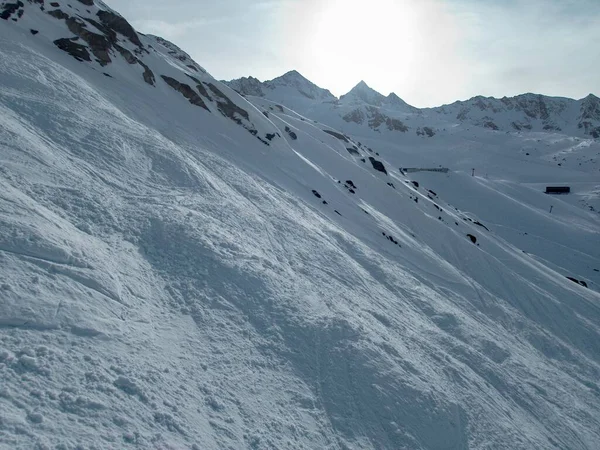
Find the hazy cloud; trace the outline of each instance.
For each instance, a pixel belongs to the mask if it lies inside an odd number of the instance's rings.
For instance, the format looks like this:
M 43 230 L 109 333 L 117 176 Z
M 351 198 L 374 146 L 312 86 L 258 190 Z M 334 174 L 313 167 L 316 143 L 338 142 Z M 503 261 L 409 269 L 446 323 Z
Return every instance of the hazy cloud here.
M 186 51 L 217 78 L 234 78 L 251 75 L 268 80 L 294 68 L 313 81 L 339 95 L 345 92 L 362 79 L 385 94 L 393 91 L 415 106 L 432 106 L 481 94 L 499 96 L 530 92 L 580 98 L 591 92 L 600 93 L 600 0 L 508 0 L 501 2 L 486 0 L 284 0 L 222 0 L 218 2 L 203 0 L 183 0 L 176 2 L 152 0 L 107 0 L 109 4 L 126 17 L 140 31 L 160 35 L 172 41 Z

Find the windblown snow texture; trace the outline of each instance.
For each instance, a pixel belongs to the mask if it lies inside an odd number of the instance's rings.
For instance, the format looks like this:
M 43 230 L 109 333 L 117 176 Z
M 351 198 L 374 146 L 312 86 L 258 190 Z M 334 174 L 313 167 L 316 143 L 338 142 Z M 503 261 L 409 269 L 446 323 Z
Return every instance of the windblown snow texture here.
M 176 46 L 160 38 L 136 33 L 127 21 L 98 0 L 64 2 L 30 1 L 0 3 L 0 161 L 0 447 L 9 449 L 53 448 L 332 449 L 596 449 L 600 440 L 600 250 L 598 204 L 598 141 L 572 122 L 558 130 L 502 130 L 514 111 L 508 103 L 494 121 L 500 130 L 474 124 L 483 112 L 471 106 L 464 120 L 454 118 L 458 105 L 443 107 L 450 112 L 416 111 L 397 98 L 358 95 L 338 100 L 295 73 L 243 97 L 214 78 Z M 552 197 L 542 193 L 546 184 L 569 183 L 571 196 Z M 449 167 L 449 172 L 399 171 L 403 168 L 430 168 Z M 363 124 L 343 118 L 356 109 L 365 116 Z M 275 100 L 257 91 L 288 92 Z M 592 129 L 595 109 L 583 110 Z M 418 135 L 415 125 L 433 132 Z

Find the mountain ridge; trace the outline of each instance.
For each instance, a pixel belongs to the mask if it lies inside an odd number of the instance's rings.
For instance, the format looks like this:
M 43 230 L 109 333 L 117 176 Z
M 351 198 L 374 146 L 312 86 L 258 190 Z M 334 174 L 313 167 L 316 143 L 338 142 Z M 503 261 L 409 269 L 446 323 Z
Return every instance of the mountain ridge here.
M 366 82 L 362 80 L 347 93 L 337 98 L 308 80 L 296 71 L 291 71 L 295 77 L 299 77 L 315 90 L 321 90 L 329 94 L 326 98 L 320 99 L 313 96 L 306 96 L 315 101 L 310 105 L 296 103 L 290 96 L 274 95 L 268 90 L 263 92 L 262 86 L 268 86 L 271 91 L 280 85 L 293 90 L 298 82 L 289 82 L 285 75 L 263 83 L 253 77 L 251 83 L 245 79 L 233 80 L 225 83 L 242 94 L 269 98 L 301 111 L 310 111 L 320 107 L 318 103 L 341 105 L 346 108 L 342 116 L 345 121 L 360 124 L 371 123 L 370 127 L 376 130 L 381 123 L 393 120 L 405 121 L 406 117 L 399 117 L 398 114 L 413 114 L 419 117 L 428 114 L 443 114 L 450 120 L 455 120 L 495 131 L 538 131 L 559 132 L 566 127 L 584 136 L 600 138 L 600 103 L 595 95 L 591 94 L 579 100 L 562 97 L 555 97 L 531 93 L 526 93 L 502 98 L 478 96 L 435 107 L 417 108 L 407 103 L 392 91 L 387 97 L 368 86 Z M 420 123 L 413 127 L 419 133 L 425 126 L 429 129 L 441 128 L 430 123 Z M 405 125 L 391 128 L 397 131 L 405 130 Z

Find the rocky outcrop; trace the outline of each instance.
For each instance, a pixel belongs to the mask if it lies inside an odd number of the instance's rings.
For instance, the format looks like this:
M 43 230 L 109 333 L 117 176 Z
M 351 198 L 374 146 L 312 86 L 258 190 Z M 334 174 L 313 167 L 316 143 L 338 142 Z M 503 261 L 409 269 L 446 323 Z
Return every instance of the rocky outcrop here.
M 91 61 L 90 55 L 86 46 L 79 44 L 75 42 L 71 39 L 62 38 L 54 41 L 54 44 L 60 49 L 66 52 L 79 61 Z
M 371 106 L 367 106 L 366 109 L 368 119 L 368 123 L 369 127 L 375 130 L 379 129 L 381 125 L 385 124 L 387 129 L 390 131 L 397 131 L 404 132 L 408 131 L 408 127 L 401 121 L 397 119 L 388 117 L 380 112 L 379 109 Z
M 2 8 L 2 11 L 0 11 L 0 18 L 6 20 L 7 20 L 21 8 L 24 6 L 23 2 L 21 1 L 16 1 L 18 2 L 4 4 Z
M 286 133 L 288 133 L 289 137 L 293 140 L 297 140 L 297 134 L 288 127 L 290 126 L 286 126 L 285 129 Z
M 360 109 L 356 109 L 351 112 L 347 114 L 342 117 L 346 122 L 352 122 L 360 125 L 364 123 L 365 119 L 365 113 Z
M 374 169 L 383 173 L 387 175 L 387 171 L 384 165 L 381 161 L 379 161 L 372 157 L 369 157 L 369 159 Z
M 212 99 L 208 92 L 200 80 L 199 80 L 193 76 L 188 74 L 185 74 L 196 83 L 196 87 L 198 91 L 199 91 L 201 95 L 211 101 L 212 101 Z
M 573 277 L 567 276 L 566 278 L 573 282 L 578 284 L 586 288 L 588 287 L 587 283 L 585 281 L 579 280 Z
M 88 30 L 84 21 L 80 19 L 72 17 L 68 17 L 65 19 L 68 29 L 74 34 L 86 42 L 99 64 L 105 66 L 112 62 L 109 52 L 115 42 L 111 42 L 110 37 L 92 32 Z
M 580 109 L 580 113 L 578 127 L 579 129 L 583 129 L 585 134 L 595 138 L 600 138 L 600 99 L 594 95 L 590 94 L 583 100 Z
M 90 18 L 72 17 L 58 8 L 47 12 L 53 17 L 60 20 L 64 20 L 69 31 L 86 43 L 87 47 L 80 44 L 74 45 L 68 42 L 75 39 L 60 39 L 54 42 L 59 48 L 67 52 L 80 61 L 91 61 L 89 55 L 88 48 L 102 67 L 112 63 L 111 50 L 115 50 L 130 64 L 139 64 L 143 69 L 143 80 L 150 85 L 155 85 L 155 75 L 149 67 L 130 51 L 118 44 L 118 37 L 117 32 L 122 34 L 139 47 L 141 54 L 142 45 L 137 34 L 129 24 L 122 17 L 108 11 L 99 11 L 98 16 L 102 23 Z M 103 33 L 101 35 L 88 29 L 88 23 Z
M 244 119 L 247 121 L 249 120 L 249 116 L 247 111 L 240 107 L 236 104 L 220 90 L 217 86 L 212 83 L 208 83 L 207 85 L 210 90 L 215 96 L 219 111 L 225 116 L 229 118 L 240 125 L 242 125 L 242 121 L 240 118 Z
M 436 133 L 435 132 L 432 128 L 428 127 L 419 127 L 416 132 L 417 135 L 420 136 L 424 136 L 431 137 L 435 136 Z
M 121 16 L 110 11 L 100 10 L 97 15 L 104 26 L 128 38 L 132 43 L 140 48 L 143 47 L 138 35 L 130 24 Z
M 350 143 L 349 139 L 344 135 L 340 133 L 336 132 L 332 130 L 328 130 L 324 129 L 323 131 L 328 134 L 338 139 L 344 141 L 342 142 Z
M 488 119 L 489 120 L 484 120 L 483 125 L 484 128 L 487 128 L 495 131 L 499 130 L 499 127 L 492 121 Z
M 202 99 L 189 85 L 182 83 L 171 77 L 170 77 L 161 74 L 161 78 L 171 87 L 182 94 L 192 104 L 203 108 L 208 111 L 210 111 Z

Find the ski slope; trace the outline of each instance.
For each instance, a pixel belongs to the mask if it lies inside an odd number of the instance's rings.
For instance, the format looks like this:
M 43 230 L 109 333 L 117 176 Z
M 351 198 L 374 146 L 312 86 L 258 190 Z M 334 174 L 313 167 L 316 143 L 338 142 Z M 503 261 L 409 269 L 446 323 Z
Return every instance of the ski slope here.
M 0 448 L 383 449 L 595 449 L 600 441 L 600 297 L 598 293 L 598 217 L 567 200 L 549 216 L 534 183 L 545 183 L 545 177 L 528 178 L 522 165 L 497 157 L 512 174 L 504 178 L 470 177 L 466 169 L 484 143 L 473 144 L 473 155 L 451 156 L 465 136 L 449 138 L 447 154 L 438 146 L 401 141 L 341 130 L 260 99 L 250 102 L 213 78 L 175 46 L 152 36 L 137 35 L 141 46 L 119 32 L 117 45 L 128 49 L 154 73 L 155 84 L 145 81 L 143 64 L 132 64 L 111 46 L 109 64 L 76 60 L 52 42 L 72 35 L 64 22 L 26 1 L 20 20 L 0 23 Z M 418 166 L 460 161 L 447 175 L 421 173 L 404 176 L 397 168 L 410 165 Z M 107 8 L 96 0 L 92 6 L 75 1 L 69 15 L 92 19 Z M 173 88 L 162 76 L 191 84 L 193 92 Z M 583 181 L 591 190 L 598 176 L 590 169 Z M 588 289 L 565 278 L 585 278 Z

